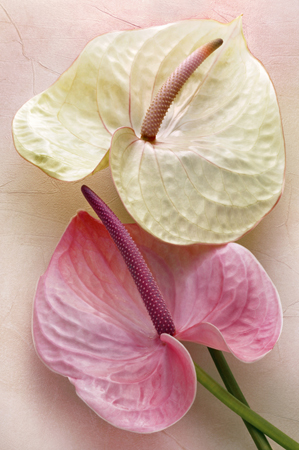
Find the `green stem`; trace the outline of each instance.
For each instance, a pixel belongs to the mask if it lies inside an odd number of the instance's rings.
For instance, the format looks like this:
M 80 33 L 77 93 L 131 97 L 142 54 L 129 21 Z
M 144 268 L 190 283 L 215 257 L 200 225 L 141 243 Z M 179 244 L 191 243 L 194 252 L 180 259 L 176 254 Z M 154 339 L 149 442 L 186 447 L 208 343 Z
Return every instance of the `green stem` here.
M 249 407 L 249 405 L 246 400 L 222 352 L 218 350 L 214 349 L 208 347 L 209 352 L 222 379 L 227 390 L 236 398 L 244 404 Z M 243 419 L 244 423 L 248 430 L 258 450 L 270 450 L 272 449 L 267 439 L 263 433 L 259 430 Z
M 247 406 L 237 399 L 227 391 L 214 380 L 194 362 L 198 382 L 201 384 L 223 403 L 236 413 L 243 419 L 258 429 L 287 450 L 299 450 L 299 443 L 298 443 L 253 411 Z

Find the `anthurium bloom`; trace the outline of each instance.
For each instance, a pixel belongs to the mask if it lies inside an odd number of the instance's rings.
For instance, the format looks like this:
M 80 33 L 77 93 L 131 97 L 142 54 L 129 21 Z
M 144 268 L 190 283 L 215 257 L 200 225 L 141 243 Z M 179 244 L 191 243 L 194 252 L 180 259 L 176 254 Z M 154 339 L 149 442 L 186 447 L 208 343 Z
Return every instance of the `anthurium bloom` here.
M 277 291 L 261 266 L 249 251 L 235 243 L 217 247 L 195 245 L 186 247 L 169 245 L 148 234 L 136 224 L 126 226 L 154 277 L 164 302 L 175 326 L 169 332 L 157 331 L 160 324 L 151 319 L 160 312 L 154 311 L 147 290 L 136 272 L 135 261 L 142 264 L 117 221 L 112 218 L 108 227 L 126 260 L 124 260 L 104 225 L 84 212 L 80 212 L 72 220 L 57 247 L 46 272 L 39 281 L 34 305 L 33 332 L 36 349 L 41 358 L 49 368 L 69 378 L 79 396 L 101 417 L 115 426 L 135 432 L 146 433 L 162 430 L 178 421 L 190 408 L 196 395 L 196 375 L 190 355 L 180 341 L 191 341 L 230 352 L 242 361 L 251 362 L 259 359 L 272 349 L 280 334 L 282 323 L 281 307 Z
M 107 166 L 109 153 L 113 180 L 124 205 L 132 216 L 145 230 L 164 241 L 176 244 L 209 243 L 219 244 L 237 239 L 257 224 L 274 206 L 280 198 L 283 186 L 285 161 L 283 136 L 278 105 L 273 86 L 264 68 L 249 52 L 242 32 L 241 17 L 227 24 L 209 20 L 189 20 L 147 29 L 109 33 L 98 37 L 89 43 L 75 62 L 50 88 L 27 102 L 16 115 L 13 126 L 15 144 L 20 154 L 50 175 L 61 180 L 77 180 Z M 147 139 L 142 130 L 147 113 L 158 92 L 177 67 L 197 49 L 217 39 L 224 43 L 205 59 L 185 83 L 172 102 L 154 139 Z

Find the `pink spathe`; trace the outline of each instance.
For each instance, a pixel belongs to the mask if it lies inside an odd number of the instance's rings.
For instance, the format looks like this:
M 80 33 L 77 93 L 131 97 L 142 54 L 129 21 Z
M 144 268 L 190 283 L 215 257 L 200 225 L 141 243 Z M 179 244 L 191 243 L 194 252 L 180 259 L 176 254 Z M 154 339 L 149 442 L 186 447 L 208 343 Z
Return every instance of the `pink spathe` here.
M 214 247 L 196 245 L 185 247 L 166 244 L 143 231 L 138 225 L 128 225 L 127 228 L 140 249 L 156 280 L 175 323 L 176 331 L 174 337 L 164 334 L 159 337 L 153 325 L 134 282 L 120 254 L 104 226 L 85 212 L 79 212 L 69 225 L 56 249 L 46 272 L 41 278 L 37 290 L 34 307 L 33 332 L 37 352 L 46 365 L 56 372 L 68 377 L 74 385 L 79 396 L 101 417 L 115 426 L 135 432 L 146 433 L 162 430 L 178 421 L 190 408 L 196 395 L 196 376 L 193 363 L 187 350 L 179 341 L 188 340 L 231 352 L 239 359 L 247 362 L 256 361 L 272 349 L 280 334 L 282 323 L 281 307 L 277 291 L 262 267 L 249 251 L 237 244 Z

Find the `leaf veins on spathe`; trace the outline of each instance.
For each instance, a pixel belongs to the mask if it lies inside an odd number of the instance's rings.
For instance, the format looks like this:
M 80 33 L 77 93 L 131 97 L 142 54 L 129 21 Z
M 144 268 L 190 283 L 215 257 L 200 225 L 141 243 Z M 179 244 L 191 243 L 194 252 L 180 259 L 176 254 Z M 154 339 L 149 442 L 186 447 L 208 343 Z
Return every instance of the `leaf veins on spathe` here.
M 275 205 L 281 196 L 284 180 L 285 156 L 284 142 L 277 99 L 273 86 L 264 68 L 249 52 L 242 32 L 241 17 L 228 24 L 223 24 L 210 20 L 190 20 L 147 29 L 110 33 L 99 37 L 90 42 L 72 66 L 46 91 L 27 102 L 16 115 L 13 126 L 15 144 L 20 154 L 50 175 L 61 180 L 78 180 L 107 166 L 109 153 L 113 180 L 124 205 L 133 218 L 148 232 L 166 242 L 177 244 L 207 243 L 218 244 L 237 239 L 254 227 Z M 182 62 L 198 48 L 215 39 L 223 40 L 222 46 L 209 56 L 189 78 L 171 104 L 154 140 L 141 139 L 141 129 L 147 111 L 160 88 Z
M 130 256 L 139 258 L 116 219 L 104 210 L 103 219 L 112 233 L 125 259 L 121 255 L 104 225 L 84 212 L 80 212 L 71 222 L 56 249 L 46 272 L 39 280 L 34 304 L 33 333 L 36 349 L 40 357 L 49 368 L 66 377 L 74 384 L 77 394 L 102 418 L 117 427 L 140 433 L 148 433 L 162 430 L 172 425 L 185 415 L 191 406 L 196 394 L 196 374 L 190 354 L 180 341 L 189 341 L 230 352 L 244 362 L 256 361 L 271 350 L 279 337 L 282 325 L 282 312 L 278 294 L 273 284 L 262 267 L 249 251 L 235 243 L 219 246 L 175 246 L 164 243 L 147 233 L 135 224 L 126 227 L 140 251 L 160 291 L 175 327 L 170 330 L 166 322 L 165 333 L 155 323 L 156 311 L 152 311 L 146 290 L 140 289 L 140 280 L 132 277 L 135 269 L 126 266 L 132 262 Z M 93 207 L 98 204 L 92 200 Z

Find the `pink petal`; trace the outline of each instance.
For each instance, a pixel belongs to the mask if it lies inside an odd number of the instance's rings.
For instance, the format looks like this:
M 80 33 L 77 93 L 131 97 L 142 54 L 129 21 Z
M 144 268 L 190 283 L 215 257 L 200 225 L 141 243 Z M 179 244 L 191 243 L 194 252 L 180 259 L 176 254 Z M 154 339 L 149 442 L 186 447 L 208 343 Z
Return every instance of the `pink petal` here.
M 197 272 L 189 280 L 194 285 L 193 306 L 197 312 L 191 320 L 186 321 L 186 325 L 182 327 L 177 337 L 183 340 L 189 340 L 222 349 L 227 349 L 240 359 L 246 362 L 258 360 L 271 350 L 279 337 L 282 325 L 282 312 L 278 294 L 270 279 L 262 267 L 249 251 L 236 244 L 230 244 L 209 253 L 209 257 L 201 265 L 201 276 L 204 280 L 204 288 L 198 293 Z M 206 295 L 206 300 L 203 296 L 202 292 Z
M 192 404 L 196 391 L 196 377 L 193 363 L 187 350 L 175 339 L 165 334 L 159 339 L 132 279 L 124 263 L 104 227 L 86 213 L 81 212 L 74 218 L 58 244 L 46 273 L 41 277 L 37 290 L 34 307 L 33 332 L 37 351 L 43 361 L 53 370 L 68 377 L 75 386 L 79 396 L 104 419 L 116 426 L 133 431 L 145 433 L 164 429 L 179 420 L 188 410 Z
M 132 361 L 120 361 L 117 367 L 111 365 L 110 376 L 84 377 L 84 379 L 69 379 L 75 386 L 78 395 L 96 412 L 107 421 L 120 428 L 141 433 L 147 433 L 161 430 L 173 424 L 184 416 L 193 403 L 196 393 L 196 375 L 194 365 L 190 355 L 186 349 L 178 340 L 167 334 L 162 334 L 155 352 L 149 354 Z
M 182 340 L 197 342 L 208 346 L 231 352 L 238 358 L 245 362 L 255 361 L 259 359 L 271 350 L 279 337 L 282 325 L 282 311 L 278 294 L 272 282 L 262 267 L 256 259 L 248 250 L 237 244 L 233 243 L 218 247 L 212 247 L 196 245 L 185 247 L 167 245 L 130 227 L 130 231 L 136 242 L 141 248 L 156 279 L 172 315 L 176 328 L 175 338 Z

